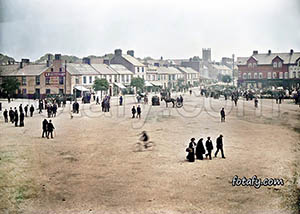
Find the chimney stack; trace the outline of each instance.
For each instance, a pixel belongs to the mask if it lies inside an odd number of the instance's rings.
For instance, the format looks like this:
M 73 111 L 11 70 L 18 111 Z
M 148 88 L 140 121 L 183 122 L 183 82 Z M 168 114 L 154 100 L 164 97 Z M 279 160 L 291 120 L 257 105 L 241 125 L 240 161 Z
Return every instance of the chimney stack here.
M 108 59 L 104 59 L 103 62 L 104 64 L 109 65 L 110 65 L 110 60 Z
M 290 51 L 290 55 L 293 55 L 293 51 L 294 52 L 292 48 Z
M 91 62 L 91 59 L 89 57 L 85 57 L 84 59 L 83 57 L 83 63 L 85 64 L 89 64 L 90 66 Z
M 127 53 L 127 55 L 129 55 L 133 57 L 134 57 L 134 51 L 132 50 L 128 50 Z
M 268 55 L 271 55 L 271 50 L 268 50 Z
M 61 54 L 55 54 L 55 60 L 61 60 Z
M 160 65 L 157 61 L 156 63 L 155 61 L 154 66 L 159 67 L 160 67 Z
M 118 56 L 122 56 L 122 50 L 120 49 L 116 49 L 115 51 L 115 55 Z
M 47 56 L 46 66 L 49 67 L 50 65 L 51 55 L 49 53 Z
M 20 65 L 20 69 L 24 68 L 23 67 L 23 62 L 21 60 Z
M 259 54 L 258 53 L 258 52 L 259 51 L 255 50 L 253 51 L 253 55 Z

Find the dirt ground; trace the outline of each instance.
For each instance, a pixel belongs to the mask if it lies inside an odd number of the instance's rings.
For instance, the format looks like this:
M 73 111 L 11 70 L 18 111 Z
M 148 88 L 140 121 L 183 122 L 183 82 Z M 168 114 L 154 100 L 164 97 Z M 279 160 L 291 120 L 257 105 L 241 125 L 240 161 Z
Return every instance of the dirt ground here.
M 239 100 L 237 108 L 230 100 L 205 98 L 199 96 L 199 91 L 195 90 L 192 96 L 184 94 L 184 108 L 166 108 L 164 101 L 160 106 L 142 105 L 142 119 L 131 119 L 131 108 L 135 103 L 134 97 L 125 97 L 125 107 L 117 106 L 117 98 L 112 98 L 111 113 L 103 113 L 96 103 L 81 105 L 80 113 L 71 119 L 69 103 L 64 109 L 60 108 L 58 116 L 52 119 L 56 129 L 54 139 L 41 139 L 41 124 L 46 112 L 40 115 L 36 112 L 33 118 L 25 118 L 25 128 L 16 128 L 11 124 L 6 124 L 0 119 L 0 213 L 48 214 L 101 213 L 149 213 L 153 214 L 206 213 L 298 213 L 299 205 L 299 191 L 297 187 L 300 170 L 299 156 L 300 152 L 300 108 L 287 100 L 277 106 L 273 100 L 260 100 L 258 109 L 254 109 L 254 102 Z M 185 161 L 186 154 L 185 150 L 191 138 L 204 138 L 211 137 L 215 148 L 215 140 L 221 133 L 224 137 L 224 148 L 226 159 L 219 157 L 208 160 L 197 160 L 193 164 Z M 252 187 L 232 186 L 232 180 L 235 175 L 250 178 L 255 175 L 260 178 L 284 178 L 284 186 L 262 187 L 258 189 Z M 151 139 L 156 145 L 153 151 L 134 152 L 133 148 L 138 140 L 138 135 L 143 130 L 147 131 Z M 10 104 L 2 100 L 4 107 L 23 105 L 33 101 L 14 101 Z M 219 111 L 224 105 L 227 116 L 225 124 L 220 122 Z

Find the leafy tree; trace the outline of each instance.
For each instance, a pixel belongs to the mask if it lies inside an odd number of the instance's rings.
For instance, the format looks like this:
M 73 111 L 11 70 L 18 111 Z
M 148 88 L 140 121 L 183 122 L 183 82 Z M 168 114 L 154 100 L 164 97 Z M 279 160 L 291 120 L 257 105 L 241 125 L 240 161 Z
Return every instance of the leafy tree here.
M 226 83 L 230 83 L 232 80 L 231 76 L 229 75 L 223 75 L 221 81 L 222 79 L 222 82 Z
M 12 97 L 15 93 L 17 89 L 18 91 L 20 84 L 20 83 L 16 77 L 5 77 L 3 80 L 3 81 L 1 85 L 2 88 L 4 93 L 6 93 L 6 94 L 11 96 Z
M 134 87 L 135 87 L 139 90 L 143 91 L 144 85 L 145 87 L 145 83 L 144 79 L 143 79 L 139 77 L 136 77 L 132 78 L 131 82 L 131 86 Z
M 184 88 L 184 79 L 182 78 L 178 78 L 180 79 L 177 79 L 176 85 L 180 91 Z
M 107 80 L 105 79 L 100 79 L 96 77 L 96 78 L 93 85 L 93 89 L 96 91 L 101 91 L 101 101 L 102 99 L 102 91 L 107 91 L 109 88 L 109 84 Z

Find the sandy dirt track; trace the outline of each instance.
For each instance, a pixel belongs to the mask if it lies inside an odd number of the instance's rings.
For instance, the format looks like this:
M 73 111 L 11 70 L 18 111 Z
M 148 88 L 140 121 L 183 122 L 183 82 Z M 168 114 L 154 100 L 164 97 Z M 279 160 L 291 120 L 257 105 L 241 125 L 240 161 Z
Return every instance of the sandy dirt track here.
M 142 119 L 131 119 L 130 110 L 135 101 L 132 96 L 125 98 L 125 107 L 117 106 L 117 99 L 113 98 L 111 113 L 102 113 L 99 106 L 92 104 L 81 105 L 81 113 L 70 120 L 70 106 L 60 110 L 59 114 L 53 121 L 56 128 L 54 139 L 41 139 L 41 123 L 45 116 L 36 113 L 33 118 L 25 118 L 25 128 L 16 128 L 11 124 L 5 124 L 1 118 L 0 125 L 0 169 L 2 181 L 0 185 L 2 195 L 0 213 L 35 213 L 39 214 L 56 213 L 176 213 L 295 213 L 295 188 L 299 170 L 299 135 L 296 131 L 300 129 L 299 118 L 299 107 L 285 101 L 280 107 L 269 100 L 263 100 L 258 109 L 254 109 L 254 103 L 240 100 L 237 108 L 229 101 L 198 97 L 198 90 L 192 96 L 184 95 L 184 108 L 166 108 L 164 101 L 159 108 L 142 104 Z M 219 134 L 224 135 L 224 147 L 226 159 L 216 158 L 190 163 L 185 161 L 185 150 L 191 137 L 200 138 L 212 137 L 215 148 L 215 141 Z M 285 186 L 253 188 L 255 187 L 232 187 L 232 179 L 234 175 L 249 177 L 255 175 L 260 178 L 284 178 Z M 133 146 L 138 140 L 138 134 L 145 129 L 156 144 L 154 151 L 133 152 Z M 224 106 L 227 113 L 226 123 L 220 123 L 219 110 Z M 10 106 L 19 106 L 15 100 Z M 5 101 L 4 108 L 9 105 Z

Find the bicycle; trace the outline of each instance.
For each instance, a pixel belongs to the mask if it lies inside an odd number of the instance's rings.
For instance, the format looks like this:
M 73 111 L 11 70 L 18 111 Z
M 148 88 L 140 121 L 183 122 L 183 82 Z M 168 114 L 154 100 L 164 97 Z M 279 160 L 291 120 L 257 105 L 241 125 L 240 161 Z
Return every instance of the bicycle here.
M 155 143 L 151 141 L 146 142 L 142 141 L 143 142 L 138 142 L 135 144 L 134 145 L 133 151 L 135 152 L 148 151 L 153 151 L 155 146 Z

